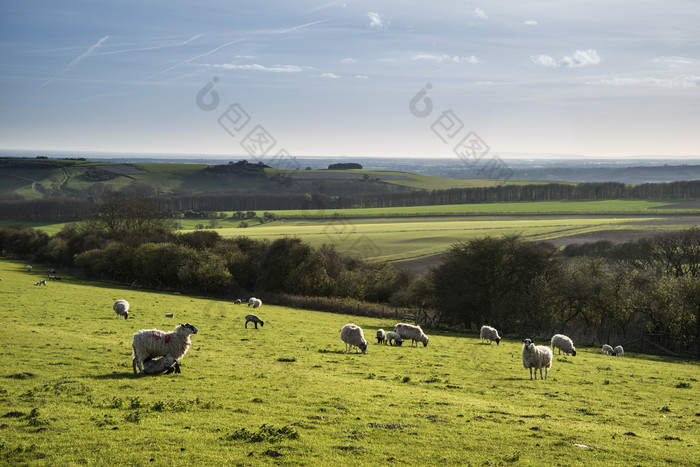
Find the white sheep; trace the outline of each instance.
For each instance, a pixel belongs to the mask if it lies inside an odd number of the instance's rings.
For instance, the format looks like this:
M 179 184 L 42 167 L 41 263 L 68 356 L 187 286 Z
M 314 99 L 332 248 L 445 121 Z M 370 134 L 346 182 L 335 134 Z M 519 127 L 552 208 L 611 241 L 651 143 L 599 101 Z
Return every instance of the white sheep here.
M 29 272 L 33 271 L 32 270 L 32 266 L 28 265 L 27 264 L 26 269 Z
M 169 374 L 173 372 L 180 373 L 180 366 L 177 360 L 169 355 L 156 359 L 148 359 L 143 362 L 143 374 L 156 375 L 164 373 Z
M 386 334 L 385 330 L 381 329 L 378 329 L 376 335 L 378 342 L 378 344 L 385 343 L 386 339 Z
M 618 356 L 623 356 L 624 354 L 623 346 L 619 345 L 615 347 L 613 351 L 613 355 Z
M 235 305 L 240 305 L 242 303 L 241 299 L 236 299 L 234 302 Z
M 606 344 L 602 346 L 602 354 L 605 355 L 614 355 L 614 351 L 612 347 L 610 345 Z
M 412 346 L 416 346 L 419 341 L 423 343 L 424 347 L 428 345 L 428 336 L 424 334 L 420 326 L 416 326 L 408 324 L 402 323 L 398 323 L 395 327 L 395 332 L 399 334 L 402 340 L 407 340 L 411 338 Z
M 546 379 L 548 374 L 548 370 L 552 367 L 553 353 L 549 347 L 536 345 L 529 339 L 525 339 L 522 352 L 523 364 L 526 369 L 530 368 L 530 379 L 533 380 L 533 367 L 535 370 L 535 381 L 537 378 L 537 371 L 539 368 L 540 374 L 540 379 Z M 542 375 L 542 369 L 545 369 L 544 378 Z
M 487 340 L 490 346 L 491 341 L 495 341 L 499 346 L 501 338 L 498 334 L 498 332 L 495 328 L 485 325 L 480 328 L 480 337 L 482 341 Z
M 130 305 L 127 300 L 122 299 L 119 300 L 115 301 L 113 305 L 113 309 L 116 313 L 117 317 L 123 317 L 125 320 L 128 319 L 128 313 Z
M 253 305 L 252 305 L 254 309 L 257 308 L 258 308 L 262 305 L 262 301 L 261 300 L 256 298 L 253 303 Z
M 253 306 L 254 301 L 257 300 L 255 297 L 251 297 L 248 301 L 248 307 L 249 307 Z
M 567 336 L 560 334 L 555 334 L 551 339 L 551 346 L 553 351 L 556 347 L 557 348 L 560 356 L 562 351 L 566 354 L 571 354 L 572 356 L 576 356 L 576 350 L 574 346 L 573 341 Z
M 137 366 L 142 374 L 143 370 L 142 364 L 145 360 L 163 356 L 170 356 L 179 361 L 184 356 L 191 345 L 190 335 L 198 332 L 197 328 L 189 323 L 185 324 L 179 324 L 174 331 L 166 332 L 156 329 L 142 330 L 134 334 L 132 343 L 133 357 L 132 365 L 135 374 Z
M 346 344 L 346 353 L 352 350 L 353 346 L 356 347 L 356 354 L 358 349 L 361 350 L 363 354 L 366 353 L 367 347 L 367 341 L 365 340 L 363 330 L 359 326 L 352 324 L 346 324 L 341 330 L 341 340 Z
M 249 322 L 253 322 L 255 325 L 256 330 L 259 322 L 261 327 L 265 326 L 264 325 L 264 322 L 257 316 L 253 314 L 248 314 L 245 318 L 245 328 L 247 328 L 248 321 Z
M 403 342 L 399 334 L 395 332 L 386 332 L 385 340 L 385 344 L 401 346 Z

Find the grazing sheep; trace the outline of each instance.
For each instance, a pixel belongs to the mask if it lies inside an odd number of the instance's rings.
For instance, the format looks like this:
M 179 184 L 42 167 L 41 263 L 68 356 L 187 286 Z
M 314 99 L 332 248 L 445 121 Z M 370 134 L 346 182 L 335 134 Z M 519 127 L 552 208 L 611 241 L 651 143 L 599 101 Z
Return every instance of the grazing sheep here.
M 489 345 L 491 344 L 491 341 L 495 341 L 499 346 L 501 338 L 498 334 L 498 332 L 495 328 L 485 325 L 480 328 L 480 337 L 482 341 L 487 340 Z
M 386 332 L 382 329 L 378 329 L 376 335 L 378 342 L 378 344 L 385 343 L 386 337 Z
M 560 355 L 562 351 L 566 354 L 571 354 L 572 356 L 576 356 L 576 351 L 572 340 L 568 337 L 564 335 L 560 334 L 555 334 L 551 339 L 551 346 L 553 351 L 556 347 L 558 350 Z
M 398 323 L 395 327 L 395 332 L 399 334 L 402 340 L 407 340 L 411 338 L 412 346 L 417 346 L 417 342 L 419 341 L 423 343 L 424 347 L 428 345 L 429 338 L 423 332 L 420 326 L 416 326 L 404 323 Z
M 346 324 L 341 330 L 341 340 L 346 344 L 346 353 L 352 350 L 353 346 L 356 347 L 356 354 L 358 349 L 361 350 L 363 354 L 366 353 L 367 347 L 367 341 L 365 340 L 363 330 L 359 326 L 352 324 Z
M 198 332 L 197 328 L 189 323 L 178 325 L 174 331 L 166 332 L 156 329 L 142 330 L 134 334 L 132 343 L 133 357 L 132 367 L 135 374 L 137 366 L 142 374 L 143 372 L 142 362 L 157 357 L 166 356 L 170 356 L 177 360 L 182 359 L 191 345 L 190 335 Z
M 262 305 L 262 301 L 259 299 L 255 299 L 252 306 L 253 306 L 254 310 L 256 308 L 258 308 Z
M 27 264 L 26 269 L 29 272 L 33 271 L 32 270 L 32 266 L 28 265 Z
M 245 327 L 247 330 L 247 326 L 248 322 L 253 322 L 255 325 L 256 330 L 259 322 L 261 327 L 265 326 L 264 325 L 264 322 L 257 316 L 253 314 L 248 314 L 245 318 Z
M 535 370 L 535 381 L 537 378 L 537 371 L 539 368 L 540 374 L 540 379 L 546 379 L 548 374 L 548 370 L 552 367 L 553 353 L 549 347 L 536 345 L 529 339 L 525 339 L 522 352 L 523 364 L 526 369 L 530 368 L 530 378 L 532 381 L 533 367 Z M 542 375 L 542 369 L 545 369 L 544 378 Z
M 249 307 L 253 306 L 254 301 L 257 300 L 255 297 L 251 297 L 248 301 L 248 307 Z
M 169 374 L 173 372 L 180 373 L 180 366 L 177 360 L 169 355 L 156 359 L 148 359 L 143 362 L 143 374 L 156 375 L 164 373 Z
M 34 286 L 37 286 L 42 285 L 46 286 L 46 280 L 40 280 L 40 281 L 34 284 Z
M 614 348 L 613 353 L 614 356 L 622 356 L 624 355 L 624 351 L 622 346 L 620 345 L 619 345 Z
M 607 355 L 614 355 L 614 351 L 613 349 L 610 345 L 606 344 L 602 346 L 602 354 Z
M 116 301 L 113 305 L 113 309 L 116 313 L 117 317 L 123 317 L 125 320 L 128 319 L 129 303 L 125 299 L 121 299 Z
M 240 305 L 242 303 L 241 299 L 236 299 L 234 302 L 235 305 Z
M 385 344 L 401 346 L 403 342 L 399 334 L 395 332 L 387 332 L 386 331 Z

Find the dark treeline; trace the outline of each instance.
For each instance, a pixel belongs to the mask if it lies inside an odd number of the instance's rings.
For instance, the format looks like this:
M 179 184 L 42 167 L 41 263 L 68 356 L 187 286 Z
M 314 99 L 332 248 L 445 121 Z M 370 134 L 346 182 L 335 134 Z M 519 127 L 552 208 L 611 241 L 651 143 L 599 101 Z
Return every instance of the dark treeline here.
M 568 184 L 555 183 L 539 185 L 508 185 L 440 190 L 409 190 L 399 187 L 379 193 L 375 192 L 337 196 L 330 196 L 321 192 L 307 193 L 294 193 L 236 194 L 216 193 L 164 196 L 150 196 L 160 208 L 172 215 L 186 211 L 246 211 L 291 209 L 300 210 L 389 207 L 528 201 L 583 200 L 640 199 L 700 199 L 700 181 L 683 181 L 668 183 L 652 183 L 633 186 L 615 182 Z M 56 221 L 79 220 L 89 202 L 84 199 L 64 198 L 47 198 L 42 200 L 0 199 L 0 218 L 28 221 Z M 287 177 L 276 175 L 279 186 L 284 187 L 286 182 L 294 183 Z M 357 191 L 359 184 L 354 184 L 352 191 Z

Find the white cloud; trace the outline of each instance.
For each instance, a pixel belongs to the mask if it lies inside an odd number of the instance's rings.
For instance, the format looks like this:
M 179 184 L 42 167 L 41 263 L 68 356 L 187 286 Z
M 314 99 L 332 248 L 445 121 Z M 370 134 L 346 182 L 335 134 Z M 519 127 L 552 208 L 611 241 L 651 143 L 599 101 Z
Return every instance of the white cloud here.
M 457 63 L 468 63 L 472 64 L 479 63 L 480 59 L 473 55 L 465 57 L 461 56 L 453 56 L 445 54 L 437 55 L 420 53 L 413 56 L 410 60 L 430 60 L 435 61 L 441 63 L 447 61 L 451 61 Z
M 368 79 L 369 77 L 365 75 L 356 75 L 355 78 L 358 79 Z
M 676 56 L 672 56 L 670 57 L 661 57 L 654 59 L 654 62 L 665 64 L 670 68 L 678 68 L 682 66 L 688 65 L 692 65 L 694 63 L 692 59 Z
M 493 81 L 479 81 L 481 82 L 477 82 L 474 84 L 481 86 L 489 86 L 495 84 Z
M 700 86 L 700 75 L 680 75 L 673 78 L 638 77 L 636 78 L 624 77 L 617 77 L 586 83 L 595 85 L 597 84 L 611 86 L 648 86 L 666 88 L 694 88 Z
M 340 76 L 333 73 L 332 73 L 326 72 L 328 73 L 322 73 L 320 76 L 323 78 L 332 79 L 336 79 L 340 78 Z
M 572 56 L 565 56 L 561 59 L 557 60 L 550 56 L 546 55 L 531 56 L 531 62 L 548 67 L 581 67 L 589 65 L 597 65 L 601 60 L 596 51 L 592 49 L 588 49 L 586 50 L 577 50 Z
M 380 14 L 375 12 L 367 12 L 366 15 L 370 20 L 369 27 L 373 29 L 386 29 L 388 26 L 388 20 L 382 18 Z
M 477 7 L 476 7 L 473 12 L 472 15 L 474 18 L 483 19 L 487 19 L 488 17 L 484 11 Z
M 340 60 L 336 63 L 343 64 L 353 64 L 357 63 L 357 60 L 353 58 L 345 58 Z
M 294 65 L 275 65 L 270 67 L 257 64 L 246 64 L 242 65 L 234 64 L 206 64 L 205 66 L 229 70 L 249 70 L 282 73 L 293 73 L 302 71 L 306 68 Z
M 522 24 L 527 25 L 538 25 L 538 22 L 534 20 L 527 20 Z

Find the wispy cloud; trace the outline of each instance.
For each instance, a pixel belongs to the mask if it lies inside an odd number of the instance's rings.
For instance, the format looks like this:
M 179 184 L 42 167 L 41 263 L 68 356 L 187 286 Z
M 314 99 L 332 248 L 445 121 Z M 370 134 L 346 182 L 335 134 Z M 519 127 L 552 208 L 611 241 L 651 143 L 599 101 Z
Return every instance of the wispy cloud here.
M 484 11 L 478 7 L 476 7 L 473 12 L 472 15 L 474 18 L 483 19 L 488 19 L 488 17 Z
M 375 12 L 367 12 L 366 15 L 369 18 L 370 22 L 368 26 L 373 29 L 384 29 L 388 28 L 389 20 L 382 18 L 380 14 Z
M 589 65 L 597 65 L 601 60 L 596 51 L 592 49 L 588 49 L 586 50 L 577 50 L 572 56 L 565 56 L 558 60 L 548 55 L 531 56 L 530 58 L 532 62 L 546 67 L 569 67 L 573 68 L 577 67 L 581 67 Z
M 333 73 L 328 72 L 320 74 L 320 77 L 328 79 L 339 79 L 340 77 L 340 76 Z
M 278 34 L 285 34 L 294 31 L 312 26 L 318 24 L 324 23 L 330 20 L 328 19 L 322 19 L 324 20 L 320 20 L 303 24 L 279 31 Z
M 340 60 L 336 63 L 343 64 L 353 64 L 357 63 L 357 60 L 353 58 L 345 58 Z
M 420 53 L 413 56 L 410 60 L 430 60 L 435 61 L 440 63 L 444 62 L 449 61 L 457 63 L 464 63 L 475 64 L 480 62 L 479 58 L 473 55 L 469 56 L 453 56 L 445 54 L 439 55 Z
M 700 75 L 680 75 L 672 78 L 640 77 L 622 77 L 606 78 L 596 81 L 586 83 L 593 85 L 622 86 L 647 86 L 665 88 L 694 88 L 700 86 Z
M 228 70 L 246 70 L 261 71 L 277 73 L 294 73 L 303 71 L 306 68 L 294 65 L 282 65 L 266 66 L 258 64 L 243 64 L 227 63 L 225 64 L 205 64 L 204 66 Z
M 138 48 L 115 50 L 100 52 L 93 55 L 97 56 L 110 55 L 125 53 L 145 51 L 155 50 L 159 49 L 175 47 L 183 46 L 188 44 L 198 39 L 204 35 L 202 34 L 198 34 L 183 41 L 168 44 L 164 44 Z
M 55 75 L 36 88 L 34 91 L 35 92 L 41 89 L 61 76 L 76 66 L 80 62 L 85 59 L 95 54 L 95 51 L 111 36 L 107 35 L 100 39 L 85 52 L 76 58 L 68 64 L 65 68 Z
M 370 78 L 366 75 L 356 75 L 355 78 L 358 79 L 368 79 Z
M 671 56 L 669 57 L 661 57 L 654 59 L 654 62 L 661 63 L 666 65 L 670 68 L 678 68 L 682 66 L 691 65 L 695 62 L 691 59 L 677 56 Z
M 538 22 L 534 20 L 527 20 L 522 23 L 525 25 L 538 25 Z

